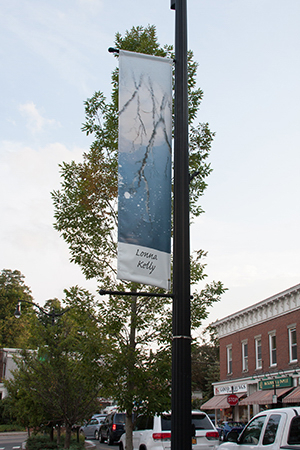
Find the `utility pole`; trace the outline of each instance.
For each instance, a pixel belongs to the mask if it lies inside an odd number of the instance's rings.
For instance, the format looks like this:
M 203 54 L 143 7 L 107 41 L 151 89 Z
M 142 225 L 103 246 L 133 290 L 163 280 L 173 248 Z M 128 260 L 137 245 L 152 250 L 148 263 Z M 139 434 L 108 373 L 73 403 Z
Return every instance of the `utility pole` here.
M 174 205 L 173 272 L 173 335 L 172 358 L 172 421 L 171 446 L 172 450 L 191 450 L 192 446 L 191 439 L 191 338 L 190 311 L 190 246 L 189 223 L 189 178 L 188 143 L 188 86 L 187 63 L 187 7 L 186 0 L 171 0 L 171 9 L 175 9 L 175 95 L 174 146 Z

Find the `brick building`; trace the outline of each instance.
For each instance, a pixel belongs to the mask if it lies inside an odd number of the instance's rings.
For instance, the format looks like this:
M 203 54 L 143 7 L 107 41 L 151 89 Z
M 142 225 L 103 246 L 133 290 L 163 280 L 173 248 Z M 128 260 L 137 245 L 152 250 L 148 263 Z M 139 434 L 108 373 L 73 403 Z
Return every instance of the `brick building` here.
M 12 371 L 16 369 L 16 365 L 14 360 L 14 356 L 18 354 L 20 350 L 13 348 L 2 348 L 4 349 L 0 349 L 0 399 L 1 399 L 7 396 L 7 391 L 4 385 L 3 381 L 11 379 L 13 375 L 12 376 Z
M 300 402 L 300 389 L 299 385 L 300 369 L 298 365 L 298 359 L 297 338 L 299 341 L 300 325 L 300 284 L 293 287 L 222 319 L 214 323 L 217 330 L 220 342 L 220 382 L 214 384 L 214 397 L 201 407 L 205 410 L 214 410 L 221 419 L 231 418 L 235 420 L 248 421 L 251 417 L 262 409 L 271 407 L 296 404 Z M 236 406 L 229 406 L 228 397 L 232 392 L 235 396 Z

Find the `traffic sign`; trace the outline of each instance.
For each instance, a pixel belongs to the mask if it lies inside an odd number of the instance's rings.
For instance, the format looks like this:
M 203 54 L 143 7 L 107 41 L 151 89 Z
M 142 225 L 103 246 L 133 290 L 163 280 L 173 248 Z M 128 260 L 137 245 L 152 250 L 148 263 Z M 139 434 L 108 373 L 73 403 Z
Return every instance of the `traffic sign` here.
M 238 402 L 239 401 L 239 397 L 235 394 L 230 394 L 227 398 L 227 402 L 228 402 L 230 406 L 235 406 Z

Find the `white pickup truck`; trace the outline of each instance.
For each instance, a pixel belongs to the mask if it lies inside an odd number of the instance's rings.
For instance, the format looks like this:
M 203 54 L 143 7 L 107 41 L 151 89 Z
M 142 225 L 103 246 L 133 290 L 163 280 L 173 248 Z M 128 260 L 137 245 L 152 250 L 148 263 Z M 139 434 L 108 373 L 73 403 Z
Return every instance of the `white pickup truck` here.
M 223 443 L 219 446 L 218 450 L 300 450 L 300 407 L 291 407 L 287 408 L 273 409 L 263 411 L 253 417 L 244 429 L 239 436 L 229 433 L 227 437 L 228 441 Z

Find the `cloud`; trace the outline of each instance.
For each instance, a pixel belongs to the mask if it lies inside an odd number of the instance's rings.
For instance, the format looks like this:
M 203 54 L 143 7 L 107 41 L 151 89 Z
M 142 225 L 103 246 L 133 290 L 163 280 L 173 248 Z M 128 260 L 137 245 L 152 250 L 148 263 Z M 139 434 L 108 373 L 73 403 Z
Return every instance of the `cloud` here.
M 60 2 L 43 2 L 43 4 L 38 0 L 25 0 L 20 4 L 17 0 L 13 0 L 1 10 L 0 28 L 6 31 L 0 34 L 8 46 L 18 44 L 18 52 L 22 52 L 22 57 L 26 58 L 26 71 L 32 70 L 35 78 L 35 61 L 38 61 L 39 68 L 38 72 L 40 77 L 47 70 L 47 83 L 50 78 L 50 84 L 58 78 L 63 82 L 67 81 L 68 87 L 73 86 L 85 95 L 89 95 L 94 86 L 98 81 L 98 76 L 93 73 L 98 63 L 99 55 L 105 51 L 108 61 L 113 62 L 113 58 L 108 57 L 107 50 L 112 36 L 104 29 L 111 21 L 105 21 L 105 26 L 99 26 L 99 16 L 108 15 L 108 8 L 104 8 L 104 2 L 100 0 L 77 0 L 76 8 L 74 0 L 68 1 L 62 6 Z M 9 60 L 7 64 L 11 64 L 11 58 Z
M 59 234 L 53 227 L 53 205 L 50 192 L 60 187 L 59 163 L 63 161 L 68 162 L 72 160 L 81 161 L 83 152 L 87 149 L 74 146 L 68 147 L 60 143 L 54 143 L 43 146 L 29 146 L 15 141 L 0 141 L 0 189 L 3 194 L 0 198 L 1 219 L 0 224 L 0 262 L 1 268 L 19 269 L 26 277 L 26 284 L 32 288 L 34 297 L 40 302 L 48 298 L 59 297 L 63 295 L 63 288 L 79 283 L 85 286 L 85 281 L 79 268 L 69 263 L 69 255 L 68 248 Z
M 32 134 L 42 133 L 46 128 L 51 127 L 55 127 L 60 126 L 59 122 L 53 119 L 48 119 L 42 116 L 42 115 L 38 110 L 36 106 L 32 101 L 28 103 L 19 105 L 19 110 L 25 118 L 27 122 L 27 127 Z
M 79 5 L 83 7 L 83 8 L 87 8 L 91 11 L 93 12 L 97 12 L 103 9 L 104 5 L 104 1 L 102 0 L 79 0 Z

